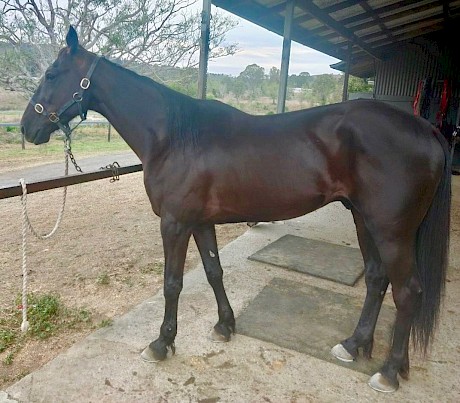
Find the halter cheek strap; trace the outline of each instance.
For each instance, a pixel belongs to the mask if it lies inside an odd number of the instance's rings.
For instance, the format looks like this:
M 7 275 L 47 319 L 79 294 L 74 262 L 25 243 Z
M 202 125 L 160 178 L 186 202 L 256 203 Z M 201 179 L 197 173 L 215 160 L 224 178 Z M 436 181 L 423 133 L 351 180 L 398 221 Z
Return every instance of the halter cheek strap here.
M 72 95 L 72 99 L 66 103 L 56 112 L 50 112 L 45 109 L 42 104 L 35 101 L 32 97 L 30 102 L 36 112 L 45 116 L 53 123 L 54 123 L 69 137 L 71 133 L 82 121 L 86 120 L 87 112 L 83 110 L 82 105 L 84 91 L 88 89 L 91 83 L 90 79 L 101 57 L 96 56 L 93 61 L 87 73 L 86 77 L 82 78 L 80 82 L 80 89 Z M 75 104 L 77 104 L 79 110 L 80 122 L 71 130 L 68 123 L 62 123 L 60 120 L 60 116 L 71 107 Z

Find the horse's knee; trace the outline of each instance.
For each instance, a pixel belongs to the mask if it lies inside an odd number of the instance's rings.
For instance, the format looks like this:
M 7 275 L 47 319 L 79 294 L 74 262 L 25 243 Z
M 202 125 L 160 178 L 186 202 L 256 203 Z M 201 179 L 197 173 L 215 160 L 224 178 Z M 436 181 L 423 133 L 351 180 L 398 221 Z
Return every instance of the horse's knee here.
M 412 313 L 422 291 L 421 287 L 417 281 L 413 282 L 411 280 L 408 284 L 401 287 L 393 287 L 393 298 L 396 308 L 399 312 L 403 312 Z
M 365 282 L 368 289 L 373 289 L 380 290 L 388 285 L 388 279 L 385 273 L 381 269 L 380 265 L 375 263 L 371 263 L 366 269 L 365 278 Z
M 208 281 L 211 285 L 218 284 L 222 283 L 223 279 L 223 271 L 221 267 L 220 266 L 217 266 L 213 267 L 209 267 L 205 268 L 206 276 Z
M 174 300 L 178 299 L 181 291 L 182 291 L 183 285 L 181 281 L 175 280 L 177 281 L 169 281 L 165 282 L 164 287 L 164 296 L 166 300 Z

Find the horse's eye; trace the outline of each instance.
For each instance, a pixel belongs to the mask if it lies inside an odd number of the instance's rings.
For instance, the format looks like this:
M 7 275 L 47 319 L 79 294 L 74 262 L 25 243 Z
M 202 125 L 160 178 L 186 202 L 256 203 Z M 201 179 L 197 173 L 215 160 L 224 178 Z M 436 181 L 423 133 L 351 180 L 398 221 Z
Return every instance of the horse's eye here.
M 51 81 L 55 79 L 56 76 L 57 75 L 50 72 L 47 72 L 45 75 L 46 80 Z

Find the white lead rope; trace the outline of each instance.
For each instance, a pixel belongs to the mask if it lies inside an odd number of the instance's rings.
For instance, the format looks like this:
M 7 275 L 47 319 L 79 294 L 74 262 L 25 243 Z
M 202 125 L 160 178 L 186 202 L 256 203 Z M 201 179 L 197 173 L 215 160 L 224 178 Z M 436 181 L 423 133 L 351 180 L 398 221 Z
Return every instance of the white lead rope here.
M 27 289 L 28 283 L 27 260 L 27 233 L 29 229 L 36 238 L 41 240 L 45 240 L 53 236 L 60 224 L 64 213 L 67 191 L 67 187 L 63 187 L 63 194 L 62 203 L 54 228 L 48 234 L 42 235 L 35 230 L 30 221 L 27 211 L 27 186 L 23 177 L 19 181 L 22 187 L 22 194 L 21 198 L 22 208 L 22 272 L 23 276 L 22 293 L 22 319 L 21 330 L 25 333 L 29 327 L 29 323 L 27 319 Z M 69 142 L 65 140 L 64 152 L 65 150 L 65 175 L 68 176 L 69 146 Z

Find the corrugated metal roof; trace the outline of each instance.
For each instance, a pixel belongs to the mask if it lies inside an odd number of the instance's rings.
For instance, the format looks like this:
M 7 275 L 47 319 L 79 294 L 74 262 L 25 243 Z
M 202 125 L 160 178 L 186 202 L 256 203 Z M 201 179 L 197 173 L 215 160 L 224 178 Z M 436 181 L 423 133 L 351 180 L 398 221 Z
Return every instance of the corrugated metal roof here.
M 364 76 L 373 70 L 374 60 L 385 60 L 401 45 L 421 37 L 433 37 L 445 41 L 449 35 L 453 41 L 459 35 L 454 35 L 453 27 L 460 22 L 460 0 L 448 1 L 407 0 L 403 1 L 389 0 L 297 0 L 295 5 L 292 38 L 295 41 L 342 60 L 348 60 L 348 45 L 352 44 L 351 74 Z M 285 7 L 288 1 L 272 0 L 213 0 L 213 4 L 278 34 L 283 35 Z M 339 63 L 337 68 L 342 69 L 345 64 Z M 446 37 L 441 35 L 447 33 Z

